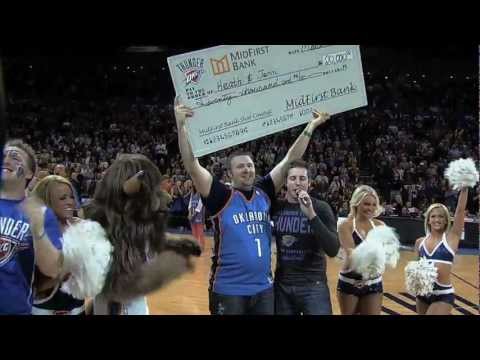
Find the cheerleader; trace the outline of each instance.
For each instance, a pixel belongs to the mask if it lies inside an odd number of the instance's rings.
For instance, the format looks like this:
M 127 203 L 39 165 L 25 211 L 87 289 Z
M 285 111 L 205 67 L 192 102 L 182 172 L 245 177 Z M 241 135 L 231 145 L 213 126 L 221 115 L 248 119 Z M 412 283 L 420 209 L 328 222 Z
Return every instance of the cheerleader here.
M 52 279 L 45 276 L 40 272 L 36 270 L 35 283 L 35 297 L 33 302 L 32 315 L 85 315 L 85 301 L 82 299 L 76 299 L 60 289 L 62 283 L 57 279 Z M 72 184 L 66 178 L 56 175 L 49 175 L 41 180 L 34 188 L 32 194 L 45 203 L 45 205 L 52 209 L 59 223 L 62 233 L 73 223 L 77 223 L 80 219 L 74 216 L 74 212 L 77 207 Z
M 362 243 L 366 238 L 369 232 L 376 227 L 386 225 L 381 221 L 375 218 L 382 213 L 378 195 L 372 187 L 365 185 L 361 185 L 354 190 L 350 202 L 350 212 L 348 218 L 339 227 L 339 238 L 341 246 L 346 257 L 342 268 L 339 274 L 339 279 L 337 287 L 337 295 L 342 315 L 351 315 L 355 314 L 364 315 L 379 315 L 381 311 L 383 292 L 382 276 L 379 275 L 369 279 L 364 279 L 360 273 L 356 272 L 351 269 L 351 258 L 353 249 Z
M 452 268 L 464 226 L 465 211 L 468 197 L 468 187 L 473 187 L 478 182 L 479 174 L 472 159 L 460 159 L 450 163 L 445 172 L 445 176 L 454 190 L 459 190 L 459 194 L 456 211 L 452 223 L 448 209 L 445 205 L 438 203 L 430 205 L 424 215 L 425 219 L 424 225 L 426 236 L 418 239 L 415 244 L 415 249 L 420 259 L 409 263 L 405 269 L 407 290 L 416 296 L 416 305 L 417 313 L 423 315 L 447 315 L 451 313 L 455 301 L 454 289 L 451 283 L 451 274 Z
M 452 225 L 448 209 L 442 204 L 437 203 L 430 205 L 425 214 L 425 228 L 426 236 L 416 240 L 415 249 L 420 258 L 424 258 L 432 262 L 437 270 L 437 277 L 434 283 L 432 292 L 425 296 L 416 296 L 416 305 L 417 313 L 421 315 L 446 315 L 450 314 L 453 307 L 455 298 L 454 293 L 454 289 L 451 283 L 451 272 L 456 252 L 457 252 L 464 224 L 465 211 L 468 195 L 468 188 L 462 188 L 459 197 L 455 214 Z

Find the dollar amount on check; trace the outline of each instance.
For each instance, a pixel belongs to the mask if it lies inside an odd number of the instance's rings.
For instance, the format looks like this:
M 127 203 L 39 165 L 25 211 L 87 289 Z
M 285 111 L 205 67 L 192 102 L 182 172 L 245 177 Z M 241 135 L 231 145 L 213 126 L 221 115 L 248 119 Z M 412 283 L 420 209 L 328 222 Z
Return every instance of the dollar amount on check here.
M 312 119 L 312 109 L 328 112 L 332 115 L 367 105 L 367 101 L 359 45 L 243 45 L 229 46 L 225 45 L 174 56 L 167 59 L 176 93 L 184 104 L 192 108 L 195 114 L 193 118 L 187 120 L 187 130 L 194 154 L 198 157 L 300 125 Z

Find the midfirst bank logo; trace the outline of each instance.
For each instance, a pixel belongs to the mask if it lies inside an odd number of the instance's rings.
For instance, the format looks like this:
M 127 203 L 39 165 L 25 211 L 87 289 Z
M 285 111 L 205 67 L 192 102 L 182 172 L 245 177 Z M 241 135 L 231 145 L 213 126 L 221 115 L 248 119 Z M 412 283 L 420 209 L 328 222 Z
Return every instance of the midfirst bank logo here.
M 185 76 L 184 80 L 186 85 L 194 84 L 198 84 L 203 73 L 205 72 L 204 67 L 204 59 L 200 58 L 188 58 L 175 65 Z
M 227 55 L 226 55 L 219 59 L 210 59 L 211 64 L 213 73 L 215 75 L 220 75 L 231 71 L 230 64 Z

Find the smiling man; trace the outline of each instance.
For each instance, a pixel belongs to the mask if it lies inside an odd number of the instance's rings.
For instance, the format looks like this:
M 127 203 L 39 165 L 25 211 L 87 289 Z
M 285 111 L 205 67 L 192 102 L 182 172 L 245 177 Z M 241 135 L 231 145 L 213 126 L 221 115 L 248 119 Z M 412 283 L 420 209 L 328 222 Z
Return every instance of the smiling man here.
M 35 154 L 32 148 L 21 140 L 11 140 L 6 143 L 3 150 L 3 161 L 1 169 L 2 185 L 0 192 L 0 314 L 31 314 L 32 308 L 32 287 L 34 268 L 36 264 L 39 270 L 48 277 L 55 278 L 60 274 L 63 261 L 61 249 L 61 231 L 57 220 L 52 210 L 44 207 L 34 198 L 25 199 L 25 189 L 33 178 L 37 169 Z
M 256 174 L 252 154 L 245 152 L 235 152 L 227 158 L 227 171 L 232 183 L 232 188 L 223 184 L 204 168 L 194 156 L 187 135 L 185 125 L 186 117 L 193 117 L 193 111 L 177 101 L 175 105 L 175 113 L 178 130 L 179 147 L 185 167 L 202 197 L 202 201 L 214 218 L 214 250 L 209 288 L 209 302 L 211 314 L 218 315 L 245 314 L 266 315 L 274 313 L 273 281 L 271 271 L 271 238 L 270 205 L 284 184 L 286 171 L 289 163 L 302 157 L 309 143 L 312 132 L 329 118 L 328 114 L 315 112 L 314 117 L 292 146 L 283 160 L 267 175 L 255 183 Z
M 275 274 L 275 314 L 286 315 L 332 315 L 332 308 L 326 274 L 326 263 L 325 254 L 332 258 L 337 255 L 340 246 L 337 234 L 336 220 L 331 208 L 326 202 L 310 197 L 308 193 L 310 182 L 307 164 L 303 160 L 292 161 L 289 167 L 286 182 L 287 191 L 285 199 L 274 203 L 272 207 L 272 218 L 275 224 L 274 231 L 277 247 L 277 262 Z

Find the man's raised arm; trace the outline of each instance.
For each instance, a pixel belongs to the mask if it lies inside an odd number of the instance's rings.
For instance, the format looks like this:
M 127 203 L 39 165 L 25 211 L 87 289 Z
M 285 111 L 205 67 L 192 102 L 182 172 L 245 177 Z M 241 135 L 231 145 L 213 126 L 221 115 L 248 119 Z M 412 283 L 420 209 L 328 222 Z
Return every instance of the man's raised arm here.
M 209 171 L 201 166 L 197 158 L 194 157 L 190 142 L 189 142 L 186 130 L 186 119 L 189 117 L 193 117 L 193 111 L 189 108 L 179 102 L 179 98 L 176 97 L 174 106 L 176 122 L 177 123 L 179 147 L 182 159 L 186 170 L 192 178 L 194 185 L 203 197 L 208 197 L 213 179 L 213 178 Z

